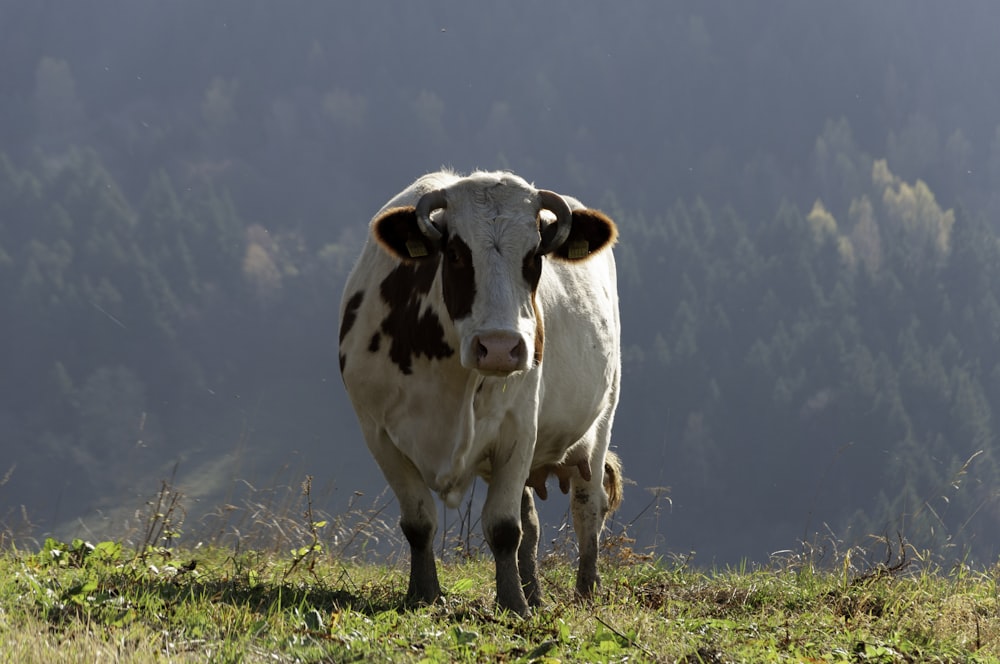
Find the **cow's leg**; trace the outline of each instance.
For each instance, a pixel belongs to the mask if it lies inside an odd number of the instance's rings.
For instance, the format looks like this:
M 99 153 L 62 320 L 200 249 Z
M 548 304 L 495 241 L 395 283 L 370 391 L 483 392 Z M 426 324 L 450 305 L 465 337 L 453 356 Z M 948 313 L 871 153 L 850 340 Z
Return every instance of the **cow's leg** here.
M 371 432 L 364 431 L 371 451 L 396 497 L 401 511 L 400 526 L 410 546 L 411 554 L 410 575 L 406 601 L 432 603 L 441 596 L 432 544 L 437 524 L 437 511 L 434 499 L 415 466 L 391 441 L 383 430 L 374 428 Z
M 436 528 L 436 510 L 432 495 L 426 488 L 422 486 L 421 497 L 409 496 L 397 492 L 401 508 L 400 526 L 410 546 L 411 552 L 411 562 L 407 598 L 411 602 L 433 603 L 441 596 L 432 544 Z
M 540 582 L 537 573 L 537 548 L 539 537 L 539 522 L 531 487 L 527 485 L 523 490 L 521 498 L 521 516 L 522 536 L 518 552 L 518 565 L 521 583 L 528 605 L 537 607 L 542 605 Z
M 610 440 L 610 422 L 600 422 L 596 429 L 597 436 L 590 461 L 590 479 L 586 480 L 580 475 L 574 474 L 571 483 L 571 509 L 574 527 L 578 540 L 580 557 L 576 585 L 576 594 L 583 598 L 590 598 L 600 585 L 600 579 L 597 569 L 599 537 L 609 510 L 609 501 L 603 485 L 604 477 L 604 459 Z
M 495 464 L 484 505 L 482 517 L 485 538 L 494 556 L 496 569 L 497 606 L 522 616 L 527 616 L 528 608 L 518 569 L 518 552 L 522 541 L 521 512 L 521 501 L 524 494 L 530 459 L 518 458 L 523 455 L 516 451 L 505 463 Z
M 600 580 L 597 568 L 597 560 L 600 534 L 608 508 L 602 484 L 603 467 L 592 468 L 592 478 L 588 482 L 576 475 L 573 480 L 571 509 L 574 527 L 578 540 L 580 557 L 576 585 L 576 593 L 583 598 L 590 598 L 596 588 L 600 587 Z

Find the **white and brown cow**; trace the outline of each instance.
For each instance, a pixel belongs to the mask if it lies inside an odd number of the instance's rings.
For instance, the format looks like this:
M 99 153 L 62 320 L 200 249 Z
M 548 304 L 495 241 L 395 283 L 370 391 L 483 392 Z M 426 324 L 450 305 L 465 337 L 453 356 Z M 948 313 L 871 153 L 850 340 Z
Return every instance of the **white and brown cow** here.
M 535 563 L 539 528 L 531 488 L 545 499 L 547 475 L 555 474 L 564 493 L 572 489 L 572 515 L 581 553 L 575 590 L 588 598 L 599 583 L 597 564 L 598 539 L 607 514 L 621 502 L 621 476 L 617 457 L 608 450 L 620 381 L 620 328 L 613 244 L 618 230 L 610 219 L 570 198 L 536 188 L 509 172 L 477 172 L 465 177 L 446 171 L 425 175 L 385 205 L 370 222 L 370 236 L 346 284 L 340 319 L 340 360 L 342 375 L 369 448 L 401 504 L 400 526 L 412 549 L 408 599 L 432 603 L 440 594 L 432 543 L 438 521 L 432 491 L 456 508 L 477 474 L 489 481 L 482 516 L 485 537 L 495 558 L 498 606 L 522 615 L 542 601 Z

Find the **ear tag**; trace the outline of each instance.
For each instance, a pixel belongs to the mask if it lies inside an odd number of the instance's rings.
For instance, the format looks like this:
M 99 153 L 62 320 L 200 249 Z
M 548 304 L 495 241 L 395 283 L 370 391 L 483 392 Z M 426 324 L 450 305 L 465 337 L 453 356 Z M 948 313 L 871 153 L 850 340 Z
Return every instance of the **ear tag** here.
M 420 258 L 428 255 L 427 247 L 423 241 L 415 239 L 411 239 L 406 241 L 405 245 L 411 258 Z
M 584 238 L 573 242 L 569 245 L 567 254 L 569 259 L 579 259 L 587 257 L 589 254 L 589 244 Z

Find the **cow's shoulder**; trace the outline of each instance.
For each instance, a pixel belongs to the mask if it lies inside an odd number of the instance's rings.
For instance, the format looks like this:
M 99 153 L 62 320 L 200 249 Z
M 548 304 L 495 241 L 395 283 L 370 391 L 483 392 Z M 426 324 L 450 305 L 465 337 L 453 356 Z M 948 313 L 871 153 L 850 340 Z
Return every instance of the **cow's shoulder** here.
M 377 359 L 385 356 L 397 370 L 405 375 L 413 374 L 416 359 L 442 360 L 451 357 L 456 352 L 447 338 L 439 309 L 434 300 L 440 287 L 434 285 L 440 261 L 403 262 L 392 260 L 376 247 L 368 246 L 349 278 L 342 309 L 340 334 L 341 370 L 348 363 L 367 365 L 378 364 Z
M 388 356 L 404 375 L 412 373 L 414 360 L 422 356 L 431 360 L 449 358 L 455 351 L 446 339 L 440 312 L 429 302 L 439 264 L 439 260 L 428 260 L 416 263 L 399 263 L 379 283 L 379 295 L 385 307 L 385 314 L 373 335 L 369 347 L 370 352 L 381 352 L 383 335 L 386 339 Z

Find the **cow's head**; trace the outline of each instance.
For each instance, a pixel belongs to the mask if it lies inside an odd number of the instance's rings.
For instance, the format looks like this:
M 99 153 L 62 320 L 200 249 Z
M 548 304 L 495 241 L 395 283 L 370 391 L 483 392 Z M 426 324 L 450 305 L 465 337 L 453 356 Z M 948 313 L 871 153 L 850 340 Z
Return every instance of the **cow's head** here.
M 547 190 L 537 190 L 518 177 L 507 174 L 476 174 L 444 188 L 424 193 L 415 205 L 388 209 L 372 221 L 372 233 L 386 251 L 405 262 L 440 264 L 441 296 L 461 343 L 460 359 L 463 366 L 486 375 L 505 375 L 527 369 L 541 361 L 544 342 L 542 319 L 535 300 L 545 257 L 568 262 L 582 261 L 616 241 L 616 224 L 601 212 L 582 208 L 572 209 L 562 196 Z

